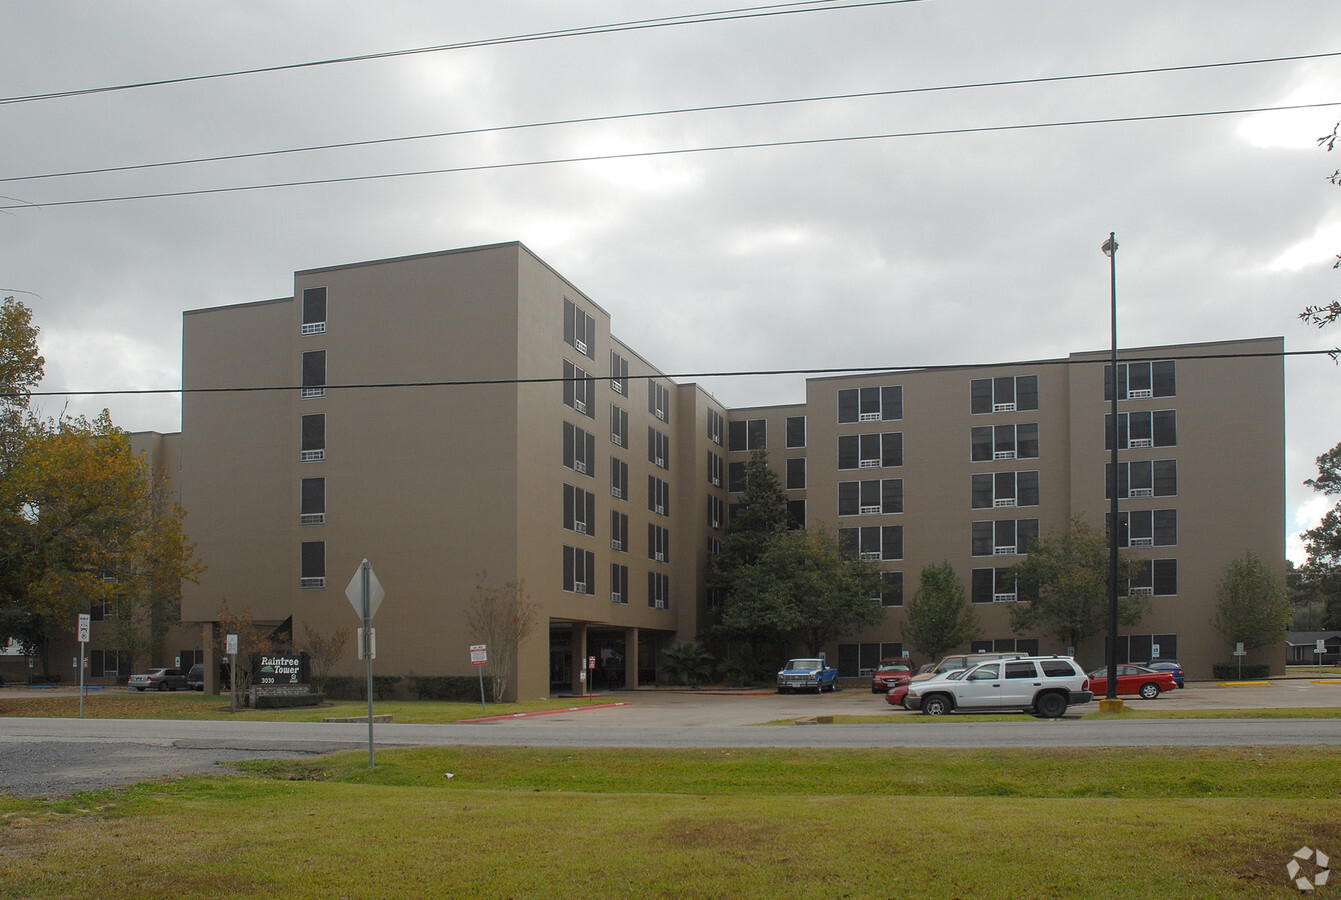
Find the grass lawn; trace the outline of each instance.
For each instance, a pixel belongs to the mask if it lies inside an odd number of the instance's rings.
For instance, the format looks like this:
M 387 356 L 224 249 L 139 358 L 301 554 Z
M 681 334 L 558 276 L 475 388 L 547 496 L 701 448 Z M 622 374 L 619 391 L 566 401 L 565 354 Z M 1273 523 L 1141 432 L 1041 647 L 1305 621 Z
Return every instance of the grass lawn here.
M 1292 748 L 1057 751 L 535 750 L 521 747 L 380 750 L 373 770 L 358 751 L 314 760 L 250 762 L 238 776 L 194 777 L 62 800 L 31 801 L 0 798 L 0 897 L 124 896 L 142 898 L 283 896 L 287 898 L 448 897 L 900 898 L 918 897 L 1105 898 L 1124 896 L 1174 898 L 1299 896 L 1284 870 L 1298 847 L 1341 848 L 1341 750 Z

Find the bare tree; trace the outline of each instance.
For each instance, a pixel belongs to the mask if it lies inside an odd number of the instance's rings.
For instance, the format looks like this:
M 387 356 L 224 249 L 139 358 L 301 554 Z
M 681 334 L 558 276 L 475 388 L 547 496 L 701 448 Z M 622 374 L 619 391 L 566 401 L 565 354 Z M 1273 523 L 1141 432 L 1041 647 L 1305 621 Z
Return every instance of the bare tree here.
M 225 657 L 225 639 L 228 634 L 236 634 L 238 638 L 237 671 L 230 671 L 230 676 L 240 695 L 244 694 L 250 686 L 253 659 L 257 656 L 274 651 L 276 646 L 271 629 L 255 625 L 249 607 L 238 613 L 232 612 L 225 600 L 218 614 L 218 630 L 215 637 L 215 649 L 221 658 Z
M 304 623 L 300 637 L 297 643 L 297 649 L 308 654 L 312 680 L 314 685 L 318 691 L 323 690 L 327 678 L 331 669 L 342 657 L 352 633 L 349 628 L 342 628 L 332 632 L 321 632 Z
M 473 633 L 487 646 L 492 670 L 493 692 L 495 702 L 501 702 L 521 643 L 534 629 L 539 619 L 539 606 L 528 599 L 523 580 L 495 585 L 489 583 L 487 573 L 481 570 L 478 574 L 475 595 L 467 612 L 467 621 Z

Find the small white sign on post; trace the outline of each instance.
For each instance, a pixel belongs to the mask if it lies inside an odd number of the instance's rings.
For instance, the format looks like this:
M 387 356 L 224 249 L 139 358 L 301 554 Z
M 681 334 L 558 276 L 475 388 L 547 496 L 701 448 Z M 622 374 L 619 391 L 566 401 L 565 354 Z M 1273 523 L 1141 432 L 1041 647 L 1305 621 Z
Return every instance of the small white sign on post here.
M 91 614 L 79 614 L 77 627 L 78 631 L 78 641 L 80 645 L 80 654 L 77 662 L 80 672 L 80 684 L 79 717 L 83 718 L 85 693 L 85 674 L 86 664 L 85 649 L 90 637 L 90 630 Z
M 226 644 L 225 653 L 230 656 L 236 655 L 239 651 L 238 644 L 239 643 L 237 634 L 230 634 L 226 636 Z
M 78 617 L 78 641 L 81 643 L 87 643 L 90 639 L 90 630 L 91 614 L 80 614 Z
M 488 661 L 487 654 L 487 647 L 483 644 L 477 644 L 475 645 L 470 645 L 470 656 L 472 665 L 477 666 L 481 666 L 486 665 Z

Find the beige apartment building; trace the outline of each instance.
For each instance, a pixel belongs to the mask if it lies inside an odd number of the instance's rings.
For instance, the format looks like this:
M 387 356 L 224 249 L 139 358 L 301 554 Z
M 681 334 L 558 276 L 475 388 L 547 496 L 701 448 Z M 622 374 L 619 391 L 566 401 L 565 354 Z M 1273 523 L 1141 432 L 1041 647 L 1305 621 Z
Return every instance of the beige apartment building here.
M 1066 652 L 1045 635 L 1013 635 L 1007 619 L 1015 588 L 1003 576 L 1033 536 L 1062 527 L 1076 514 L 1103 525 L 1105 500 L 1105 352 L 1027 363 L 809 379 L 803 404 L 730 411 L 694 384 L 678 384 L 613 334 L 609 313 L 519 243 L 507 244 L 296 272 L 292 297 L 185 312 L 183 338 L 183 411 L 181 436 L 137 436 L 180 454 L 173 472 L 205 572 L 183 590 L 184 654 L 212 666 L 211 636 L 223 605 L 299 635 L 305 625 L 324 633 L 360 625 L 344 590 L 365 557 L 387 591 L 376 617 L 379 674 L 472 674 L 466 612 L 478 582 L 522 582 L 544 621 L 522 648 L 512 683 L 521 699 L 589 688 L 578 676 L 594 657 L 591 688 L 626 687 L 654 682 L 659 653 L 670 641 L 695 639 L 708 602 L 704 576 L 751 448 L 767 449 L 800 522 L 837 527 L 857 552 L 886 570 L 885 623 L 830 647 L 845 676 L 858 676 L 902 649 L 902 610 L 923 565 L 949 559 L 971 592 L 984 628 L 980 647 Z M 1124 350 L 1120 424 L 1122 525 L 1134 553 L 1151 562 L 1136 588 L 1151 595 L 1152 614 L 1119 640 L 1123 658 L 1178 655 L 1195 678 L 1230 656 L 1210 625 L 1219 570 L 1247 548 L 1283 569 L 1285 528 L 1282 340 L 1272 339 Z M 1074 650 L 1085 664 L 1102 664 L 1102 640 Z M 362 673 L 352 642 L 337 671 Z M 1283 645 L 1259 656 L 1283 666 Z

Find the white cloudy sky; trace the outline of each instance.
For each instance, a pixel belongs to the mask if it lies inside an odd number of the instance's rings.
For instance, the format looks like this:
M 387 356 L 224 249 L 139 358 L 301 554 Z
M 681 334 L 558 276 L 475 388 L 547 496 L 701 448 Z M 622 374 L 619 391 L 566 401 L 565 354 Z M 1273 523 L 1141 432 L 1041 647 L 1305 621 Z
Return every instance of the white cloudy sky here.
M 1332 0 L 1131 0 L 1103 5 L 1062 0 L 924 0 L 844 9 L 852 0 L 813 4 L 825 11 L 534 41 L 65 98 L 8 102 L 10 98 L 729 9 L 710 0 L 556 0 L 483 3 L 236 0 L 220 3 L 0 0 L 0 135 L 0 264 L 0 287 L 34 308 L 52 391 L 170 388 L 179 385 L 181 310 L 287 295 L 296 269 L 520 239 L 611 312 L 616 332 L 667 372 L 966 363 L 1056 356 L 1108 346 L 1108 262 L 1098 248 L 1111 230 L 1119 236 L 1120 341 L 1133 345 L 1284 335 L 1288 351 L 1341 344 L 1341 328 L 1321 333 L 1296 321 L 1300 307 L 1341 297 L 1341 191 L 1324 180 L 1341 162 L 1315 145 L 1341 116 L 1340 108 L 895 138 L 505 169 L 174 198 L 55 206 L 65 200 L 648 151 L 1341 102 L 1341 57 L 754 108 L 521 130 L 212 164 L 20 181 L 23 176 L 594 116 L 1341 52 L 1341 23 Z M 1308 527 L 1327 505 L 1303 485 L 1316 456 L 1341 439 L 1340 370 L 1324 356 L 1286 362 L 1289 527 Z M 108 408 L 127 430 L 179 428 L 178 396 L 68 397 L 74 413 Z M 800 378 L 702 378 L 728 406 L 801 400 Z M 705 335 L 730 334 L 731 354 Z

